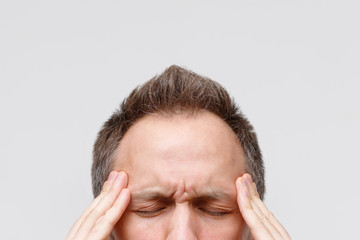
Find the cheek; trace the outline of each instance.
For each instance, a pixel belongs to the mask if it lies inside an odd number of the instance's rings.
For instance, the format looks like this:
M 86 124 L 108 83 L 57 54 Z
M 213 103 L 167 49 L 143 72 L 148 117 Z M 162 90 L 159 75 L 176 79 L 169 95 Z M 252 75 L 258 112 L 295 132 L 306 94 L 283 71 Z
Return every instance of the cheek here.
M 147 218 L 142 218 L 131 212 L 125 212 L 125 213 L 118 222 L 115 226 L 113 232 L 117 240 L 156 240 L 163 239 L 163 236 L 167 229 L 162 228 L 161 224 L 158 222 L 154 222 L 151 218 L 145 219 Z
M 172 221 L 166 217 L 160 218 L 142 218 L 131 212 L 126 212 L 115 226 L 114 231 L 117 240 L 157 240 L 166 239 L 169 233 L 169 221 Z M 199 218 L 195 217 L 196 221 L 192 223 L 196 226 L 195 234 L 197 235 L 197 239 L 202 240 L 216 240 L 220 239 L 235 240 L 239 240 L 243 236 L 243 232 L 246 226 L 244 221 L 240 214 L 235 214 L 224 219 L 219 220 Z
M 215 240 L 222 239 L 233 240 L 237 240 L 242 239 L 243 233 L 245 229 L 245 222 L 240 214 L 236 214 L 222 220 L 216 220 L 212 219 L 208 221 L 202 221 L 200 225 L 201 226 L 198 233 L 199 239 L 208 239 Z

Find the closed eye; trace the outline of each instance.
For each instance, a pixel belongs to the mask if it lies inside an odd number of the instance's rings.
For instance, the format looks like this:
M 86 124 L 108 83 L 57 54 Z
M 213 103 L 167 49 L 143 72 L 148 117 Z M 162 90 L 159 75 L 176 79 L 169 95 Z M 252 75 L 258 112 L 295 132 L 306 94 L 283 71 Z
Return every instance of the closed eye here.
M 230 213 L 231 212 L 223 211 L 218 211 L 210 210 L 203 208 L 199 208 L 199 210 L 209 215 L 214 216 L 222 216 Z
M 154 210 L 139 210 L 135 211 L 139 216 L 144 217 L 154 217 L 158 215 L 161 211 L 165 209 L 165 207 L 161 207 L 163 208 L 159 208 Z

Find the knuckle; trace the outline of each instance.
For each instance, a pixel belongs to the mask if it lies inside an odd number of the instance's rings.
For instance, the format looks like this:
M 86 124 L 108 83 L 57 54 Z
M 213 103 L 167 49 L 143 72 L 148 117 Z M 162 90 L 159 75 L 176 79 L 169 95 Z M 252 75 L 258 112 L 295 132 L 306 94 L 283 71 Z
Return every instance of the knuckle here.
M 103 222 L 104 216 L 102 216 L 96 221 L 96 225 L 97 224 L 101 222 Z
M 109 188 L 106 186 L 105 185 L 102 189 L 102 190 L 99 196 L 102 195 L 107 194 L 105 193 L 109 192 Z
M 272 212 L 270 211 L 266 211 L 265 215 L 268 219 L 272 219 L 274 216 Z
M 114 219 L 107 216 L 103 219 L 103 224 L 106 226 L 111 227 L 109 226 L 113 226 L 117 223 L 116 222 Z
M 246 210 L 251 211 L 255 210 L 254 209 L 251 203 L 250 202 L 246 204 L 244 205 L 246 206 L 244 206 Z
M 253 191 L 255 192 L 252 192 L 251 197 L 252 195 L 252 198 L 256 199 L 260 199 L 257 191 Z
M 260 221 L 264 223 L 264 222 L 268 221 L 268 217 L 267 219 L 266 215 L 262 214 L 259 215 Z
M 100 214 L 99 210 L 98 210 L 95 208 L 94 208 L 90 210 L 88 214 L 89 216 L 94 217 L 95 217 L 95 218 L 99 216 Z
M 264 211 L 260 216 L 262 222 L 269 221 L 271 220 L 273 215 L 272 214 L 270 211 Z
M 84 211 L 84 214 L 87 215 L 90 213 L 91 209 L 89 206 L 88 209 L 87 207 Z

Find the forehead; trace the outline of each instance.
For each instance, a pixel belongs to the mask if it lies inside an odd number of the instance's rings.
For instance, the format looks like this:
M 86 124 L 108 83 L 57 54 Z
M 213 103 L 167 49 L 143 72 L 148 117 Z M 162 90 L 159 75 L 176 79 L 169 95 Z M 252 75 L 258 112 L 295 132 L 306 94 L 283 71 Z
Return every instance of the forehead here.
M 219 117 L 209 112 L 202 112 L 198 114 L 189 116 L 185 115 L 167 116 L 153 116 L 149 115 L 141 119 L 130 128 L 122 140 L 117 150 L 114 165 L 114 170 L 125 170 L 129 176 L 129 189 L 135 192 L 154 188 L 171 194 L 181 189 L 190 194 L 197 194 L 202 191 L 213 191 L 220 188 L 224 191 L 234 192 L 232 187 L 224 188 L 226 184 L 231 185 L 239 175 L 245 172 L 245 159 L 242 148 L 231 128 Z

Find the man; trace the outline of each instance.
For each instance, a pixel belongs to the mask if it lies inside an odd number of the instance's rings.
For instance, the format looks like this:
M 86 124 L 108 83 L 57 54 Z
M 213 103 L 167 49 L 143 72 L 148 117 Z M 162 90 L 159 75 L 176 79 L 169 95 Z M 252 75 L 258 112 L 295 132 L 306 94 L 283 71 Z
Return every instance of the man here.
M 291 239 L 286 231 L 265 206 L 262 201 L 265 189 L 263 163 L 255 132 L 249 122 L 238 109 L 224 88 L 214 81 L 177 66 L 171 66 L 163 73 L 135 89 L 103 126 L 94 145 L 92 175 L 93 191 L 96 198 L 71 229 L 66 239 L 128 239 L 132 240 L 173 239 L 249 239 L 252 235 L 252 239 Z

